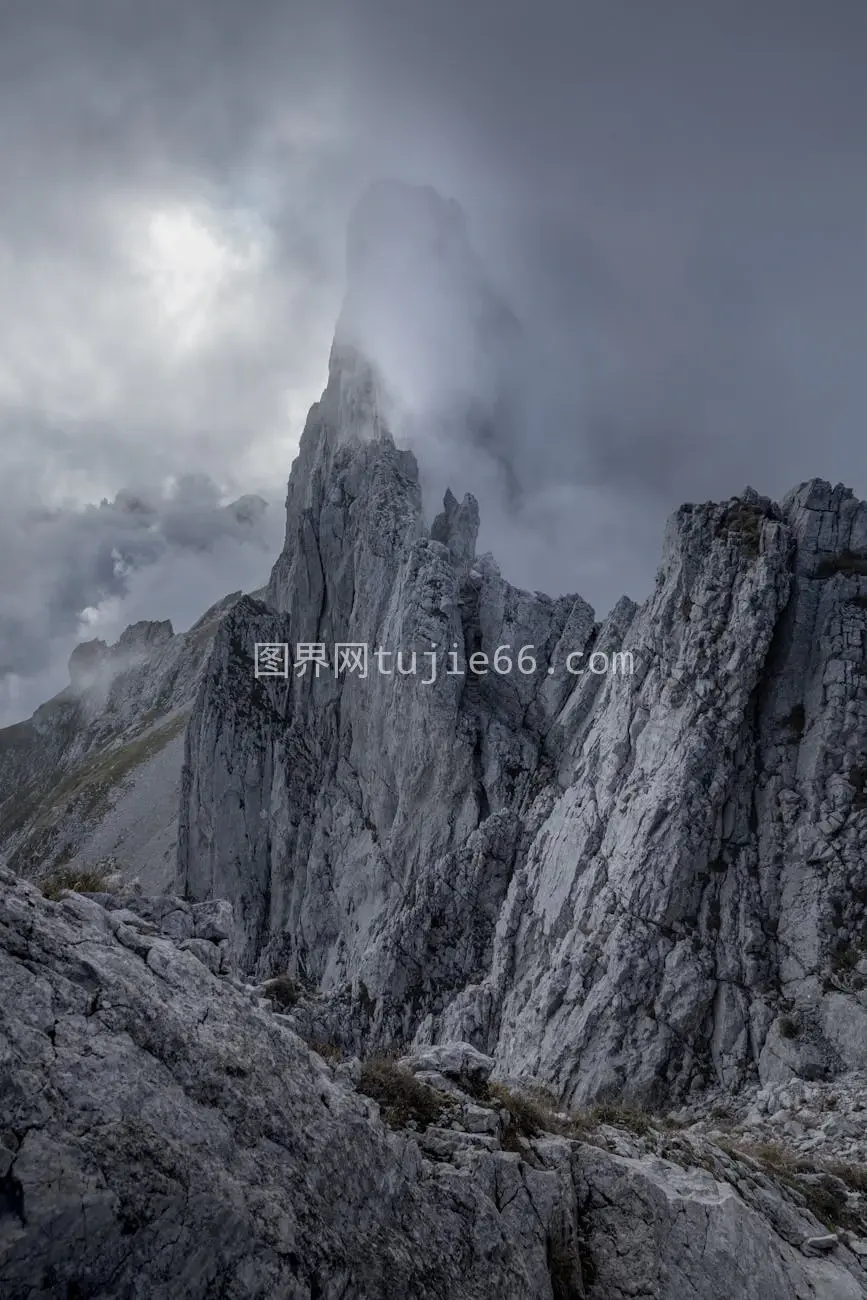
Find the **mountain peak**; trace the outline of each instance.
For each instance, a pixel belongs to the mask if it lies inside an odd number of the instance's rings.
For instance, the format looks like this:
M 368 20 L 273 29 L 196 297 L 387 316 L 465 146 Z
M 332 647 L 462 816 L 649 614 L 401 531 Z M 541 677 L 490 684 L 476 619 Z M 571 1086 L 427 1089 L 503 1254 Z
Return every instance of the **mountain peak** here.
M 379 181 L 362 196 L 350 220 L 347 241 L 347 286 L 332 353 L 332 374 L 346 370 L 347 379 L 366 369 L 379 420 L 404 444 L 417 449 L 437 443 L 444 462 L 458 447 L 476 447 L 501 464 L 510 489 L 515 483 L 510 461 L 510 428 L 516 406 L 514 387 L 522 339 L 518 320 L 492 282 L 472 244 L 468 221 L 460 206 L 428 186 L 414 186 L 395 181 Z
M 71 685 L 77 689 L 86 689 L 93 684 L 108 653 L 107 643 L 99 638 L 77 644 L 71 653 L 68 665 Z
M 258 494 L 244 494 L 224 507 L 225 513 L 230 514 L 240 525 L 256 525 L 268 510 L 268 502 Z

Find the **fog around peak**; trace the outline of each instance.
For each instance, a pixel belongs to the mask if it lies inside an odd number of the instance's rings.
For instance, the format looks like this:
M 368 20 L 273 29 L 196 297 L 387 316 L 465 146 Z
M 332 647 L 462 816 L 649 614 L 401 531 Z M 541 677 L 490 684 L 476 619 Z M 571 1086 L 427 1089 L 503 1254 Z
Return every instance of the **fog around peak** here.
M 66 672 L 67 639 L 104 588 L 122 621 L 169 617 L 182 628 L 227 589 L 262 582 L 280 541 L 281 500 L 307 410 L 324 386 L 333 331 L 370 222 L 391 222 L 391 253 L 379 262 L 379 290 L 356 323 L 398 386 L 432 518 L 446 486 L 479 497 L 482 547 L 494 550 L 508 579 L 537 589 L 578 591 L 603 610 L 624 591 L 640 599 L 652 585 L 666 516 L 683 501 L 726 497 L 749 482 L 773 497 L 815 474 L 867 493 L 867 376 L 861 355 L 867 317 L 867 173 L 863 165 L 867 12 L 853 1 L 633 5 L 625 0 L 429 6 L 388 0 L 302 4 L 104 0 L 48 0 L 4 13 L 0 58 L 0 155 L 5 183 L 0 225 L 0 473 L 4 486 L 1 660 L 17 672 L 20 712 Z M 117 493 L 153 495 L 186 476 L 212 480 L 219 503 L 251 493 L 268 500 L 268 557 L 215 525 L 219 508 L 185 497 L 184 520 L 159 505 L 156 532 L 131 528 Z M 427 187 L 428 240 L 445 248 L 448 273 L 405 274 L 415 255 L 401 242 L 418 197 L 398 203 L 394 181 Z M 136 538 L 135 564 L 118 592 L 107 537 Z M 345 246 L 350 216 L 369 195 L 365 218 Z

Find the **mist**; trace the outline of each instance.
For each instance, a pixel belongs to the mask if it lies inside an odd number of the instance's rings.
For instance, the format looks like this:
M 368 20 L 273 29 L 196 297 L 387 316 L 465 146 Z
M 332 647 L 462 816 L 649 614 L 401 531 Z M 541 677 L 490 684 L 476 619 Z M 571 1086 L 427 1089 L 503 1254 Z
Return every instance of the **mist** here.
M 192 608 L 200 613 L 231 590 L 252 590 L 266 582 L 272 557 L 281 537 L 282 513 L 257 496 L 223 504 L 217 486 L 206 476 L 190 476 L 141 492 L 124 491 L 96 506 L 48 508 L 20 501 L 0 517 L 0 549 L 16 561 L 0 570 L 0 725 L 25 716 L 68 684 L 68 657 L 77 643 L 95 638 L 114 643 L 125 627 L 141 618 L 171 619 L 176 632 L 186 630 Z
M 417 453 L 430 518 L 446 485 L 481 500 L 481 548 L 493 550 L 510 581 L 538 589 L 579 592 L 603 612 L 624 592 L 641 599 L 652 585 L 666 516 L 683 501 L 723 498 L 749 484 L 774 497 L 815 474 L 867 492 L 867 374 L 860 354 L 867 324 L 867 183 L 863 139 L 867 13 L 856 3 L 628 3 L 423 5 L 376 0 L 320 5 L 191 0 L 185 5 L 50 1 L 0 16 L 0 154 L 5 182 L 0 224 L 0 474 L 5 490 L 0 658 L 6 674 L 4 717 L 11 722 L 63 683 L 70 644 L 102 619 L 113 628 L 145 616 L 191 624 L 213 597 L 263 581 L 280 542 L 281 501 L 307 408 L 320 394 L 347 281 L 347 225 L 361 198 L 383 176 L 434 188 L 453 208 L 456 236 L 443 270 L 367 277 L 366 308 L 343 308 L 397 396 L 402 434 Z M 224 530 L 221 506 L 247 492 L 270 502 L 260 541 Z M 155 532 L 133 529 L 118 502 L 123 491 L 150 501 Z M 386 214 L 397 247 L 415 220 L 396 206 Z M 213 487 L 181 490 L 181 512 L 161 494 L 180 481 Z

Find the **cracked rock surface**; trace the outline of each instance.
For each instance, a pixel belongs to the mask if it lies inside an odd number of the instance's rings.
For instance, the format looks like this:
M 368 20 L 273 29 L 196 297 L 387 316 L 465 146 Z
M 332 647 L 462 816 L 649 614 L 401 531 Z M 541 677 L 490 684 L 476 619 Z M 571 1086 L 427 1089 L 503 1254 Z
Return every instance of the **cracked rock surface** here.
M 580 1137 L 565 1135 L 556 1115 L 543 1113 L 531 1136 L 522 1136 L 509 1109 L 524 1115 L 512 1095 L 489 1085 L 493 1061 L 465 1043 L 426 1049 L 388 1067 L 390 1084 L 424 1093 L 426 1122 L 383 1123 L 391 1097 L 370 1100 L 369 1065 L 327 1064 L 252 987 L 214 969 L 190 943 L 225 944 L 226 908 L 186 908 L 180 900 L 64 895 L 55 903 L 4 870 L 0 875 L 0 1044 L 0 1293 L 11 1300 L 74 1295 L 91 1298 L 245 1296 L 375 1300 L 384 1297 L 620 1298 L 786 1300 L 848 1300 L 867 1295 L 858 1237 L 830 1232 L 791 1191 L 694 1136 L 691 1159 L 702 1159 L 710 1168 L 682 1168 L 683 1153 L 653 1154 L 650 1141 L 601 1122 Z
M 221 624 L 188 727 L 179 844 L 177 891 L 196 899 L 230 897 L 242 932 L 240 964 L 260 976 L 288 971 L 324 994 L 310 1011 L 321 1034 L 352 1050 L 465 1040 L 493 1056 L 501 1073 L 535 1076 L 568 1102 L 618 1096 L 654 1105 L 673 1104 L 710 1088 L 827 1078 L 867 1067 L 867 506 L 843 488 L 813 480 L 777 505 L 750 490 L 726 503 L 683 507 L 669 523 L 655 592 L 640 608 L 624 598 L 601 624 L 578 595 L 555 599 L 510 587 L 491 558 L 473 553 L 479 514 L 473 499 L 450 496 L 431 527 L 424 521 L 416 463 L 382 424 L 375 374 L 356 353 L 334 347 L 328 387 L 310 414 L 288 487 L 286 542 L 262 601 L 241 600 Z M 396 658 L 369 665 L 367 677 L 297 664 L 288 679 L 253 679 L 254 644 L 266 641 L 297 644 L 359 643 L 417 655 L 417 673 L 397 671 Z M 567 673 L 566 657 L 606 654 L 608 672 Z M 494 656 L 508 644 L 512 670 L 474 672 L 472 654 Z M 442 656 L 435 681 L 421 681 L 432 647 Z M 537 671 L 518 671 L 517 654 L 530 644 Z M 464 671 L 444 671 L 449 650 Z
M 334 1083 L 329 1068 L 280 1021 L 216 975 L 177 939 L 129 925 L 94 900 L 70 893 L 54 904 L 4 873 L 0 889 L 3 1045 L 0 1103 L 7 1180 L 20 1190 L 20 1214 L 8 1211 L 0 1219 L 0 1292 L 5 1297 L 203 1297 L 216 1294 L 270 1297 L 539 1295 L 521 1248 L 481 1190 L 453 1172 L 425 1168 L 415 1147 L 391 1137 L 363 1099 Z
M 478 502 L 448 490 L 433 520 L 425 510 L 415 455 L 426 434 L 403 409 L 436 338 L 407 337 L 407 392 L 392 392 L 356 335 L 377 325 L 402 334 L 413 322 L 365 311 L 370 278 L 400 279 L 433 251 L 446 260 L 428 286 L 451 305 L 466 268 L 460 215 L 424 190 L 420 239 L 376 257 L 363 220 L 351 233 L 350 285 L 321 400 L 312 407 L 288 484 L 285 545 L 262 592 L 224 600 L 182 637 L 164 623 L 134 624 L 113 648 L 90 642 L 72 655 L 70 689 L 0 738 L 0 1297 L 24 1300 L 283 1296 L 299 1300 L 493 1297 L 542 1300 L 852 1300 L 865 1296 L 867 1000 L 867 506 L 845 488 L 813 479 L 776 504 L 749 489 L 725 502 L 684 505 L 668 524 L 655 590 L 641 607 L 625 597 L 600 621 L 582 597 L 517 590 L 478 547 Z M 469 412 L 463 386 L 438 396 L 443 435 L 490 457 L 516 334 L 473 271 L 477 310 L 463 338 L 472 370 L 485 369 L 490 407 Z M 284 677 L 254 673 L 256 645 L 285 644 L 295 660 Z M 334 671 L 334 643 L 367 648 L 367 666 Z M 299 662 L 303 646 L 322 647 L 328 666 Z M 49 898 L 5 868 L 43 880 Z M 83 885 L 89 867 L 113 872 Z

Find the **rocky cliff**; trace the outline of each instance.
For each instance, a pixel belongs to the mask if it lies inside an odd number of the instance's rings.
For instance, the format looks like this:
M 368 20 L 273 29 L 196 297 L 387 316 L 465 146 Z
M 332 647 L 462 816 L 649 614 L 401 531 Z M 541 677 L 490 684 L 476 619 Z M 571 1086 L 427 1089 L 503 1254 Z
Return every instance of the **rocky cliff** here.
M 116 872 L 128 882 L 137 877 L 144 889 L 163 889 L 172 883 L 176 866 L 178 813 L 185 728 L 200 675 L 206 665 L 220 619 L 242 594 L 238 591 L 211 608 L 186 634 L 175 634 L 170 622 L 142 622 L 129 626 L 113 647 L 97 639 L 78 645 L 69 660 L 70 685 L 25 722 L 0 730 L 0 856 L 20 874 L 41 878 L 62 869 L 68 879 Z
M 490 1084 L 493 1061 L 466 1044 L 417 1052 L 402 1062 L 323 1059 L 296 1035 L 284 986 L 249 987 L 232 975 L 231 909 L 168 898 L 65 895 L 56 903 L 0 868 L 0 1291 L 6 1300 L 203 1300 L 214 1295 L 294 1300 L 584 1300 L 653 1296 L 666 1300 L 856 1300 L 867 1295 L 865 1216 L 849 1165 L 773 1168 L 767 1158 L 616 1109 L 569 1117 Z
M 56 875 L 40 891 L 4 871 L 0 885 L 0 1290 L 11 1297 L 480 1297 L 693 1300 L 856 1300 L 867 1295 L 865 1088 L 867 1050 L 867 504 L 817 479 L 775 503 L 755 493 L 680 509 L 668 526 L 654 592 L 641 607 L 624 597 L 602 621 L 578 594 L 553 597 L 512 587 L 489 554 L 477 555 L 478 502 L 449 492 L 431 519 L 415 453 L 461 428 L 483 456 L 507 399 L 515 328 L 467 254 L 460 215 L 427 192 L 405 196 L 417 233 L 377 244 L 375 216 L 395 193 L 379 190 L 352 230 L 349 287 L 321 400 L 312 407 L 288 484 L 285 544 L 261 593 L 226 600 L 182 639 L 163 623 L 136 626 L 113 648 L 91 643 L 72 657 L 70 691 L 0 738 L 3 832 L 8 864 L 27 876 L 111 861 L 125 883 L 67 893 Z M 485 379 L 476 393 L 462 368 L 432 410 L 416 400 L 434 353 L 469 300 L 472 311 L 457 338 Z M 422 265 L 435 321 L 384 313 L 378 285 L 402 291 Z M 396 389 L 389 368 L 399 342 L 413 382 Z M 516 491 L 507 440 L 496 452 L 507 491 Z M 168 884 L 165 856 L 177 840 L 176 879 Z
M 232 897 L 243 933 L 242 963 L 262 975 L 288 969 L 329 996 L 314 1010 L 322 1029 L 352 1049 L 463 1039 L 492 1054 L 505 1073 L 531 1073 L 569 1101 L 615 1096 L 662 1104 L 715 1084 L 823 1077 L 867 1065 L 865 802 L 867 763 L 867 507 L 844 488 L 812 481 L 777 505 L 750 492 L 722 504 L 683 507 L 669 525 L 655 591 L 640 609 L 624 599 L 600 625 L 580 596 L 550 598 L 510 587 L 491 558 L 473 553 L 478 517 L 474 499 L 447 497 L 442 515 L 425 523 L 414 456 L 398 448 L 378 413 L 376 376 L 358 355 L 334 350 L 327 390 L 311 412 L 288 489 L 286 542 L 263 601 L 239 602 L 221 625 L 188 728 L 179 850 L 179 889 L 191 898 Z M 254 677 L 255 643 L 325 646 L 330 668 L 296 662 L 287 678 Z M 369 646 L 368 674 L 333 670 L 335 642 Z M 493 659 L 507 645 L 511 670 L 496 671 Z

